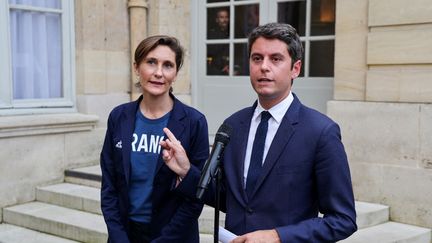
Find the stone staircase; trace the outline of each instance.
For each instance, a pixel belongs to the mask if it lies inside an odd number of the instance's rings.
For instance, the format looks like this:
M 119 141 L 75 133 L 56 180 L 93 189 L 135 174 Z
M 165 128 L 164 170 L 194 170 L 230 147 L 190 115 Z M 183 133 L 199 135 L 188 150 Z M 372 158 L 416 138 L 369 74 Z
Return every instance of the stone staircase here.
M 36 188 L 36 201 L 9 207 L 3 209 L 3 224 L 0 224 L 0 243 L 42 243 L 93 242 L 106 242 L 107 236 L 107 230 L 100 209 L 100 182 L 101 174 L 99 165 L 65 171 L 65 183 Z M 358 215 L 357 222 L 359 229 L 352 237 L 340 242 L 349 243 L 366 242 L 370 243 L 377 242 L 402 242 L 431 243 L 431 230 L 423 228 L 389 221 L 389 208 L 386 206 L 361 202 L 356 202 L 356 208 Z M 214 209 L 206 206 L 199 220 L 202 243 L 212 243 L 213 221 Z M 220 225 L 223 226 L 225 215 L 220 213 Z

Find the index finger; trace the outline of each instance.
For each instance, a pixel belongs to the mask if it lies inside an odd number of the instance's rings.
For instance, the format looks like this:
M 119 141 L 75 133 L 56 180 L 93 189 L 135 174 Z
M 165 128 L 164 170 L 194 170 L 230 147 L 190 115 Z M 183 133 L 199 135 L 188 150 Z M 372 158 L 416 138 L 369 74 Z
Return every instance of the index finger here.
M 164 128 L 163 130 L 167 136 L 170 141 L 173 142 L 178 142 L 178 141 L 175 136 L 168 128 Z
M 230 243 L 241 243 L 245 242 L 245 237 L 243 236 L 239 236 L 230 241 Z

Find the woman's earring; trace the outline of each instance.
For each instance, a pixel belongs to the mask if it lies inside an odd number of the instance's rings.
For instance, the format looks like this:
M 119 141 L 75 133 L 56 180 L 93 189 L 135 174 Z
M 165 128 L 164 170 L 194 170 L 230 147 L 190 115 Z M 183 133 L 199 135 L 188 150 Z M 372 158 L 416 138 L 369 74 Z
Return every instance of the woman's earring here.
M 136 82 L 139 83 L 140 83 L 140 76 L 138 74 L 136 77 Z

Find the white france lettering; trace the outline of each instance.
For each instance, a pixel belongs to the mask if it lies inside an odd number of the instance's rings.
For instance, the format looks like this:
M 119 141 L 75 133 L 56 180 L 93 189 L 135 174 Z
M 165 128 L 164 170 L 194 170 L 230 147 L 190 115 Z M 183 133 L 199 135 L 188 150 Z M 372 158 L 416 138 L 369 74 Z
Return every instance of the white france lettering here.
M 135 148 L 136 144 L 137 140 L 138 142 L 138 137 L 136 133 L 134 133 L 133 136 L 132 147 L 132 151 L 136 152 L 134 151 L 136 151 L 136 146 Z
M 138 146 L 137 151 L 140 152 L 141 152 L 142 149 L 144 149 L 144 152 L 148 152 L 147 134 L 142 134 L 139 145 Z
M 155 153 L 157 153 L 159 144 L 159 137 L 161 136 L 157 136 L 151 135 L 150 142 L 150 146 L 149 151 Z
M 159 141 L 163 141 L 164 137 L 165 136 L 161 136 L 159 140 L 158 144 L 161 142 Z M 158 154 L 159 154 L 161 150 L 161 146 L 159 145 L 158 148 Z

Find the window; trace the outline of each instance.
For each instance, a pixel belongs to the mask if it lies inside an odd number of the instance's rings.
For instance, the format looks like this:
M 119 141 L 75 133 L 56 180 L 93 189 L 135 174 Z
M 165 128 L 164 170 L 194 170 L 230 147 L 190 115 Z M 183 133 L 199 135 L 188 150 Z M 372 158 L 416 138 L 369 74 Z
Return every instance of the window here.
M 247 46 L 247 37 L 251 30 L 259 24 L 263 24 L 271 22 L 282 22 L 290 24 L 297 29 L 305 50 L 301 74 L 294 82 L 292 90 L 299 97 L 303 104 L 325 113 L 327 101 L 332 99 L 333 94 L 335 24 L 335 0 L 194 0 L 192 12 L 193 24 L 191 60 L 193 77 L 192 82 L 193 102 L 206 116 L 209 123 L 210 134 L 218 128 L 224 119 L 236 111 L 251 105 L 257 98 L 256 94 L 250 86 Z M 216 26 L 222 26 L 218 31 Z
M 206 40 L 207 58 L 207 75 L 220 75 L 225 76 L 248 75 L 247 36 L 260 22 L 260 6 L 265 9 L 269 9 L 268 19 L 262 22 L 279 22 L 288 23 L 296 28 L 304 44 L 305 52 L 301 77 L 333 77 L 334 71 L 334 45 L 335 23 L 335 0 L 302 0 L 254 1 L 253 0 L 243 1 L 238 0 L 224 1 L 207 0 L 207 36 Z
M 38 113 L 59 111 L 59 109 L 74 109 L 74 67 L 73 1 L 63 0 L 8 0 L 0 3 L 0 51 L 5 54 L 0 56 L 0 114 Z
M 334 73 L 334 56 L 335 22 L 335 0 L 288 0 L 277 2 L 277 22 L 289 23 L 297 30 L 303 42 L 305 53 L 303 63 L 302 77 L 333 77 Z
M 207 75 L 238 76 L 249 74 L 247 47 L 247 36 L 259 23 L 259 1 L 223 1 L 207 0 L 207 34 L 206 38 L 207 60 Z

